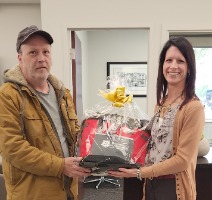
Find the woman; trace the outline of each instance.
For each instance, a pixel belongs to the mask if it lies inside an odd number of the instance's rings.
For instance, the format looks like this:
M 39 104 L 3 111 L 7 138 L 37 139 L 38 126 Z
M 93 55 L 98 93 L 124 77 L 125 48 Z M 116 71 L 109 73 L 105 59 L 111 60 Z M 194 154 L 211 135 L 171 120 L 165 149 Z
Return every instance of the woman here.
M 148 146 L 148 151 L 145 162 L 147 164 L 139 169 L 130 169 L 120 168 L 118 172 L 110 171 L 109 175 L 117 177 L 136 177 L 140 179 L 145 178 L 145 182 L 143 199 L 150 200 L 173 200 L 177 199 L 184 200 L 196 200 L 196 195 L 195 172 L 196 167 L 198 147 L 204 125 L 204 107 L 198 98 L 195 93 L 195 86 L 196 74 L 195 57 L 192 45 L 190 44 L 188 40 L 182 37 L 172 37 L 167 41 L 162 50 L 160 56 L 157 83 L 157 103 L 154 116 L 151 121 L 152 125 L 151 134 L 151 140 Z

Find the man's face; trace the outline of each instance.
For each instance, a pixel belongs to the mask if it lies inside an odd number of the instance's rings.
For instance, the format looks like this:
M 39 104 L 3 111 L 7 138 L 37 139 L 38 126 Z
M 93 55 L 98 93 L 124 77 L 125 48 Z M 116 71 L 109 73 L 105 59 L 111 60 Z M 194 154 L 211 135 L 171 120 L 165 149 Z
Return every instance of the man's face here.
M 51 46 L 48 42 L 44 37 L 37 35 L 33 35 L 35 36 L 31 36 L 25 43 L 21 45 L 20 52 L 18 55 L 18 58 L 21 70 L 26 80 L 30 83 L 34 84 L 39 83 L 46 82 L 47 79 L 49 75 L 52 64 L 51 51 Z

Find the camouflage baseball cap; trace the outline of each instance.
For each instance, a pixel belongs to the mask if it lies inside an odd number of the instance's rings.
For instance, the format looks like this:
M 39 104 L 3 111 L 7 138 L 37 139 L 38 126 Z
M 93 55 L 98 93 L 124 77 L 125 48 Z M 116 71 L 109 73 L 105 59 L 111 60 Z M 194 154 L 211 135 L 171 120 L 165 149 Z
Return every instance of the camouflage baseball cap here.
M 42 36 L 47 39 L 47 42 L 48 40 L 49 44 L 52 44 L 53 43 L 53 39 L 51 35 L 47 32 L 43 31 L 44 30 L 38 29 L 38 27 L 33 25 L 28 27 L 27 27 L 21 31 L 20 32 L 18 35 L 16 46 L 16 49 L 18 53 L 19 51 L 21 46 L 27 39 L 33 35 L 38 35 Z

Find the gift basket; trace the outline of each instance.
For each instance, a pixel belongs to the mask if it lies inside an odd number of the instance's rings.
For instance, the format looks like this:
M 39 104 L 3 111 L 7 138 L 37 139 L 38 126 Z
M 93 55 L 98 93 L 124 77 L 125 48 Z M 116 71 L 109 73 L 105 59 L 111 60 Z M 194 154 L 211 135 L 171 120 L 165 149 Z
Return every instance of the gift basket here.
M 148 142 L 150 138 L 150 135 L 146 129 L 149 119 L 147 115 L 143 112 L 133 100 L 132 96 L 127 89 L 125 79 L 118 77 L 108 77 L 107 85 L 110 88 L 103 91 L 100 89 L 100 95 L 106 100 L 85 111 L 78 140 L 78 156 L 84 157 L 80 163 L 80 166 L 86 167 L 92 169 L 92 172 L 99 173 L 103 172 L 104 173 L 108 170 L 117 170 L 121 167 L 128 168 L 137 168 L 144 164 Z

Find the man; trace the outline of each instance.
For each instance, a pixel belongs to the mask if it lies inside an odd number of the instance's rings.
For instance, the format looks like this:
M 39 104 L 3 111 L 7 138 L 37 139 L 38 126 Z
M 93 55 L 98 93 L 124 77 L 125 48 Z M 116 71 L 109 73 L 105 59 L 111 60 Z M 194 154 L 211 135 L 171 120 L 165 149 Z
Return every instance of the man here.
M 22 30 L 18 35 L 16 48 L 18 53 L 18 58 L 19 64 L 13 68 L 4 72 L 4 83 L 0 88 L 0 150 L 3 160 L 3 173 L 5 178 L 8 200 L 77 200 L 77 177 L 81 177 L 90 175 L 90 170 L 80 167 L 78 164 L 81 159 L 80 157 L 74 157 L 76 138 L 79 128 L 71 95 L 68 89 L 64 88 L 63 84 L 54 76 L 50 72 L 52 64 L 51 51 L 51 46 L 53 40 L 50 34 L 34 26 L 30 26 Z

